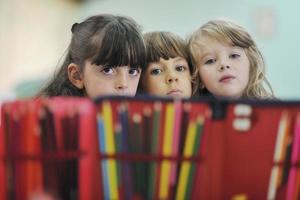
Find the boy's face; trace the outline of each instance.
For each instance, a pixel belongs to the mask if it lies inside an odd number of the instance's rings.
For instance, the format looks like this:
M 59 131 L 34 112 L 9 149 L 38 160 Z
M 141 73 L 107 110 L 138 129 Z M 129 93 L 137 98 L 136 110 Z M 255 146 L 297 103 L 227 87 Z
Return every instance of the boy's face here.
M 202 82 L 209 92 L 213 94 L 214 96 L 232 98 L 238 98 L 242 96 L 249 82 L 250 64 L 249 60 L 243 48 L 242 48 L 224 43 L 220 43 L 219 41 L 204 36 L 201 39 L 203 44 L 200 50 L 201 52 L 198 57 L 197 62 L 197 67 L 199 72 L 200 78 Z
M 145 79 L 141 80 L 145 91 L 149 94 L 159 96 L 166 96 L 187 97 L 185 98 L 191 97 L 192 91 L 191 76 L 188 64 L 184 58 L 180 57 L 176 57 L 174 58 L 170 58 L 167 60 L 161 58 L 158 62 L 149 63 L 147 68 L 144 73 L 144 78 Z
M 84 88 L 86 92 L 88 97 L 94 98 L 101 95 L 116 95 L 135 96 L 141 72 L 141 69 L 134 69 L 127 66 L 114 67 L 91 64 L 92 62 L 86 61 L 83 74 L 83 82 Z

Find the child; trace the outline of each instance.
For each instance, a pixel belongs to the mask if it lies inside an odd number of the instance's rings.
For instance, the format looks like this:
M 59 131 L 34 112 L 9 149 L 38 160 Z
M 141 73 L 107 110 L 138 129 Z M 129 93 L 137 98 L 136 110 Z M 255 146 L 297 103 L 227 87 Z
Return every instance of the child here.
M 195 70 L 192 67 L 188 53 L 187 43 L 181 38 L 173 33 L 167 32 L 150 32 L 145 34 L 144 33 L 144 38 L 146 46 L 147 51 L 146 60 L 146 69 L 142 72 L 141 79 L 139 87 L 139 91 L 145 93 L 152 95 L 161 96 L 169 96 L 189 98 L 192 94 L 192 75 Z
M 127 95 L 134 96 L 136 92 L 141 71 L 144 65 L 146 50 L 140 29 L 138 25 L 134 20 L 124 16 L 118 16 L 107 14 L 93 16 L 78 24 L 76 22 L 72 27 L 72 39 L 65 59 L 60 69 L 51 81 L 40 93 L 40 95 L 47 96 L 86 96 L 94 98 L 100 95 Z
M 234 98 L 248 97 L 249 98 L 273 98 L 273 92 L 271 87 L 265 76 L 265 67 L 262 55 L 250 35 L 240 26 L 228 21 L 218 20 L 214 20 L 206 23 L 192 34 L 188 43 L 193 63 L 196 67 L 201 80 L 199 84 L 200 94 L 206 91 L 217 97 Z M 266 90 L 264 83 L 268 88 Z

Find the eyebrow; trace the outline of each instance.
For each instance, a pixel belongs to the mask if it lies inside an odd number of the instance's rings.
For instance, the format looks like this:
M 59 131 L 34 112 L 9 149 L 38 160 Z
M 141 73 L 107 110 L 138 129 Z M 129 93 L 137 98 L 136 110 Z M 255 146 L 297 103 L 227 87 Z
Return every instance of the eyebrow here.
M 233 50 L 234 49 L 244 50 L 244 48 L 236 45 L 232 46 Z
M 175 58 L 174 61 L 187 60 L 184 58 L 179 56 Z
M 203 52 L 205 53 L 201 55 L 200 60 L 204 59 L 206 56 L 213 54 L 214 53 L 210 52 L 206 51 L 207 52 Z

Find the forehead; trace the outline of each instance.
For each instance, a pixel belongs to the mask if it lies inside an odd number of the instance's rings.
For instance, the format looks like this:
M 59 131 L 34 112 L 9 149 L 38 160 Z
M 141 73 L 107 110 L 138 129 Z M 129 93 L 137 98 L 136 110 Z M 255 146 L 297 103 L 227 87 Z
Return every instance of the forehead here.
M 165 66 L 170 67 L 168 66 L 173 66 L 174 64 L 179 63 L 188 65 L 187 62 L 187 60 L 185 58 L 178 56 L 174 58 L 171 58 L 165 59 L 161 57 L 158 61 L 150 62 L 149 62 L 148 66 L 151 67 L 157 67 L 157 65 Z
M 232 47 L 234 46 L 232 42 L 221 38 L 217 38 L 206 36 L 201 36 L 203 37 L 199 38 L 198 42 L 197 42 L 199 46 L 199 48 L 203 49 L 207 49 L 215 47 Z
M 175 62 L 186 61 L 186 59 L 180 56 L 177 56 L 177 57 L 165 59 L 161 57 L 158 62 L 164 63 L 165 62 Z
M 198 56 L 204 56 L 204 54 L 214 53 L 218 52 L 231 50 L 234 48 L 236 48 L 233 44 L 226 41 L 222 41 L 217 39 L 205 36 L 202 36 L 197 42 L 197 48 Z

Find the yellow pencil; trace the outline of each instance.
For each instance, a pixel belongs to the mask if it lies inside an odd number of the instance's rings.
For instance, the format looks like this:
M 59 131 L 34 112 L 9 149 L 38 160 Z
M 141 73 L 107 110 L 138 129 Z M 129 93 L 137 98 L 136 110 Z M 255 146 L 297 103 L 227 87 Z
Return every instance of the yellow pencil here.
M 178 188 L 176 192 L 176 200 L 180 200 L 185 199 L 185 194 L 186 196 L 188 178 L 190 171 L 191 166 L 191 162 L 189 161 L 183 161 L 181 166 L 180 171 L 178 183 Z M 192 156 L 194 144 L 195 143 L 196 131 L 196 123 L 192 121 L 191 120 L 188 126 L 185 144 L 184 149 L 183 156 L 186 157 Z
M 110 101 L 103 101 L 103 118 L 105 129 L 105 134 L 106 152 L 107 154 L 112 155 L 116 153 L 115 141 L 113 127 L 112 113 L 111 106 L 109 102 Z M 107 160 L 107 166 L 109 190 L 109 199 L 119 199 L 118 192 L 117 173 L 117 169 L 116 160 L 111 158 Z
M 173 103 L 168 103 L 166 106 L 166 120 L 164 130 L 162 153 L 163 156 L 170 156 L 172 153 L 172 133 L 174 118 L 175 114 L 174 111 L 174 107 Z M 169 160 L 163 160 L 162 163 L 161 168 L 159 194 L 159 199 L 166 199 L 168 198 L 170 178 L 171 166 L 171 161 Z

